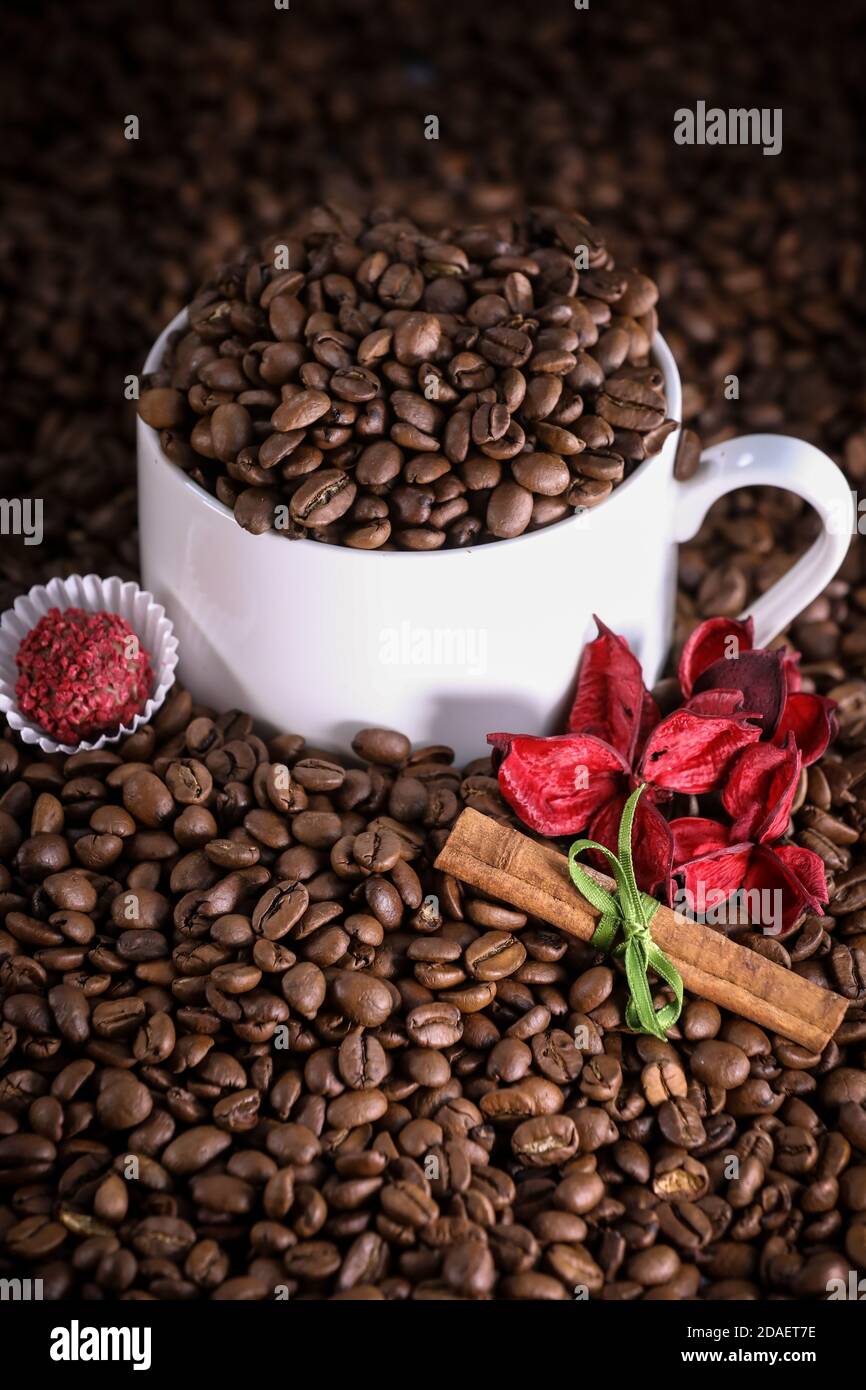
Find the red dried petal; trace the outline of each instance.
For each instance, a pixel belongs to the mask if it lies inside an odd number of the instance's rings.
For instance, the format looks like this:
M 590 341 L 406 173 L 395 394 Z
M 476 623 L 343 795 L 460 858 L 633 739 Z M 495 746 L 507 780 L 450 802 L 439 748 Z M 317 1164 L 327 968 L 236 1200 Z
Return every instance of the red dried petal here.
M 491 761 L 495 774 L 497 772 L 509 750 L 514 739 L 521 736 L 503 732 L 496 732 L 487 734 L 487 742 L 492 746 Z
M 657 787 L 688 794 L 699 794 L 716 789 L 723 784 L 733 759 L 746 747 L 760 738 L 760 729 L 741 716 L 736 718 L 701 715 L 684 708 L 674 712 L 659 724 L 650 736 L 641 762 L 641 777 Z
M 820 910 L 820 903 L 799 873 L 799 856 L 789 856 L 787 850 L 800 847 L 784 846 L 777 850 L 767 846 L 756 846 L 745 883 L 746 891 L 770 893 L 769 911 L 765 908 L 762 914 L 762 926 L 778 928 L 766 933 L 780 938 L 789 934 L 801 919 L 805 912 Z M 813 876 L 812 866 L 803 865 L 805 872 Z M 809 850 L 800 853 L 811 854 Z
M 730 828 L 712 819 L 700 817 L 679 817 L 669 823 L 673 838 L 674 854 L 673 864 L 675 868 L 690 861 L 728 847 L 730 843 Z
M 784 749 L 762 742 L 744 750 L 733 765 L 722 794 L 723 805 L 734 822 L 731 834 L 731 840 L 761 842 L 779 839 L 786 832 L 801 771 L 801 758 L 793 739 L 790 735 Z
M 650 734 L 660 721 L 661 716 L 659 708 L 651 693 L 645 689 L 643 699 L 640 723 L 632 762 L 638 761 L 648 738 Z
M 783 657 L 783 665 L 785 677 L 786 689 L 789 696 L 800 691 L 802 684 L 802 679 L 799 667 L 801 656 L 799 652 L 789 649 L 785 649 Z
M 522 735 L 490 734 L 487 740 L 506 752 L 498 770 L 499 787 L 504 798 L 526 824 L 539 833 L 549 836 L 576 834 L 583 831 L 598 808 L 623 788 L 629 775 L 628 765 L 616 750 L 597 738 L 574 733 L 544 739 Z
M 735 845 L 726 850 L 705 856 L 681 867 L 676 872 L 683 885 L 689 910 L 699 915 L 718 907 L 739 890 L 744 895 L 729 925 L 735 927 L 743 925 L 742 913 L 756 926 L 765 930 L 766 934 L 781 937 L 789 934 L 807 909 L 816 907 L 815 900 L 799 876 L 781 856 L 788 847 L 775 851 L 765 846 Z
M 679 865 L 675 872 L 676 878 L 681 881 L 686 897 L 686 905 L 690 914 L 703 915 L 708 909 L 716 907 L 740 888 L 745 882 L 753 852 L 753 846 L 746 844 L 735 844 Z
M 743 693 L 738 690 L 712 689 L 693 695 L 683 707 L 694 713 L 717 716 L 737 716 L 741 718 L 758 718 L 753 712 L 743 711 Z
M 646 700 L 651 699 L 645 689 L 640 664 L 623 638 L 615 634 L 596 618 L 600 635 L 586 646 L 581 659 L 575 698 L 568 720 L 568 731 L 592 735 L 606 742 L 631 763 L 643 721 L 651 717 L 654 708 L 656 721 L 659 714 L 653 703 L 647 707 Z
M 768 738 L 772 737 L 780 720 L 786 697 L 786 687 L 782 654 L 778 651 L 759 650 L 743 652 L 737 659 L 722 659 L 704 670 L 695 683 L 695 693 L 713 689 L 741 690 L 744 697 L 744 708 L 757 713 L 754 717 L 759 717 L 763 734 Z
M 673 840 L 669 824 L 649 798 L 650 789 L 646 790 L 637 803 L 632 836 L 632 854 L 636 878 L 639 888 L 655 897 L 667 899 L 673 864 Z M 618 832 L 628 793 L 613 798 L 605 804 L 591 822 L 588 835 L 614 852 L 618 853 Z M 596 856 L 599 869 L 609 873 L 609 866 L 602 856 Z
M 753 649 L 753 621 L 750 617 L 742 621 L 720 616 L 708 619 L 697 627 L 690 635 L 683 649 L 679 665 L 679 680 L 684 696 L 690 696 L 697 678 L 709 667 L 721 659 L 732 659 L 727 641 L 732 637 L 736 639 L 738 654 Z
M 824 863 L 817 854 L 807 848 L 792 844 L 773 847 L 775 856 L 782 861 L 788 871 L 795 875 L 805 891 L 810 896 L 812 909 L 819 912 L 821 905 L 829 902 L 829 895 L 826 879 L 826 872 Z
M 789 695 L 786 700 L 778 727 L 773 737 L 773 743 L 781 746 L 789 734 L 793 734 L 802 757 L 803 765 L 808 766 L 820 758 L 837 732 L 838 722 L 835 712 L 836 703 L 828 698 L 808 693 L 797 692 Z

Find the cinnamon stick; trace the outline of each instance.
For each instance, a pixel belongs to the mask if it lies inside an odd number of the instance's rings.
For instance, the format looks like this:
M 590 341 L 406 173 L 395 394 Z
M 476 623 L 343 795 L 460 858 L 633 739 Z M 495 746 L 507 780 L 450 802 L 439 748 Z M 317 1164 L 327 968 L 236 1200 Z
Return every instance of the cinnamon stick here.
M 719 933 L 662 905 L 652 920 L 652 936 L 672 960 L 689 991 L 819 1053 L 834 1035 L 847 1009 L 848 1000 L 777 965 Z M 436 861 L 437 868 L 581 940 L 589 940 L 596 928 L 599 914 L 573 885 L 565 856 L 472 809 L 463 810 Z M 615 889 L 613 881 L 603 874 L 588 870 L 604 888 Z

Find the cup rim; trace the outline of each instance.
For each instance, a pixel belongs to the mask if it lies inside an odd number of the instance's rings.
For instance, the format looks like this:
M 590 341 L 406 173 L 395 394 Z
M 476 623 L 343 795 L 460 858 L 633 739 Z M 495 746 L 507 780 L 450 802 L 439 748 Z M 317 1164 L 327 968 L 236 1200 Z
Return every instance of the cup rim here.
M 678 367 L 672 352 L 661 333 L 657 330 L 651 343 L 650 358 L 663 372 L 668 416 L 677 421 L 677 426 L 664 442 L 659 454 L 639 465 L 630 476 L 619 485 L 597 510 L 585 509 L 535 531 L 504 539 L 447 550 L 418 551 L 404 550 L 364 550 L 335 545 L 325 546 L 306 537 L 291 540 L 293 550 L 299 545 L 344 552 L 352 556 L 375 557 L 391 562 L 401 557 L 416 563 L 423 559 L 431 560 L 446 555 L 477 555 L 534 541 L 553 532 L 559 533 L 571 526 L 583 529 L 595 519 L 611 513 L 624 492 L 630 496 L 650 478 L 652 470 L 645 464 L 661 461 L 668 453 L 672 470 L 674 450 L 682 427 L 682 390 Z M 171 472 L 186 490 L 221 516 L 231 520 L 235 526 L 233 511 L 168 459 L 162 449 L 157 431 L 137 414 L 138 445 L 137 454 L 139 467 L 156 460 Z M 143 368 L 143 374 L 153 373 L 159 367 L 170 335 L 188 326 L 188 306 L 184 306 L 165 327 L 149 349 Z M 286 538 L 272 530 L 252 538 L 256 544 L 285 544 Z M 142 459 L 142 439 L 149 445 L 147 460 Z

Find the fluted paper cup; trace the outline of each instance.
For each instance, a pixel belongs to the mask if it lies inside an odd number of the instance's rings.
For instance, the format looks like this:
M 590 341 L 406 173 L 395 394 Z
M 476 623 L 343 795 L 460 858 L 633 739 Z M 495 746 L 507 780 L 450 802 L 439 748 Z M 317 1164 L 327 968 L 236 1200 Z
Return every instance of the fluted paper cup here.
M 79 751 L 99 749 L 131 734 L 142 725 L 150 721 L 162 705 L 174 681 L 178 657 L 177 640 L 164 608 L 146 591 L 133 582 L 114 577 L 104 579 L 94 574 L 51 579 L 48 584 L 35 586 L 2 615 L 0 622 L 0 712 L 4 713 L 8 724 L 26 744 L 36 745 L 47 754 L 61 753 L 68 755 Z M 21 713 L 16 696 L 18 674 L 16 656 L 22 640 L 52 608 L 60 609 L 79 608 L 90 613 L 104 611 L 118 614 L 127 622 L 150 657 L 154 685 L 142 712 L 110 734 L 104 734 L 94 740 L 71 744 L 59 743 Z

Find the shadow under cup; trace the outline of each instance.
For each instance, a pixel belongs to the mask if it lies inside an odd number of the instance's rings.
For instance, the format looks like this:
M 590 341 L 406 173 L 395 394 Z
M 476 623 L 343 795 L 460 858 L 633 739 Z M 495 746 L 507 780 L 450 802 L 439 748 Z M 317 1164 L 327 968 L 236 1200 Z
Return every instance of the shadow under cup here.
M 155 430 L 137 420 L 139 523 L 143 583 L 167 609 L 179 641 L 179 677 L 199 704 L 249 711 L 266 733 L 296 731 L 318 749 L 345 750 L 359 727 L 380 726 L 400 729 L 416 744 L 446 743 L 461 765 L 487 752 L 486 734 L 498 730 L 543 734 L 561 730 L 583 646 L 595 633 L 593 613 L 629 640 L 651 685 L 660 671 L 669 647 L 676 585 L 676 545 L 673 539 L 673 467 L 680 430 L 673 431 L 658 454 L 643 464 L 598 507 L 523 536 L 460 549 L 431 552 L 359 551 L 304 539 L 291 541 L 275 530 L 256 537 L 240 528 L 230 511 L 164 456 Z M 657 335 L 651 358 L 664 372 L 668 416 L 679 420 L 682 402 L 679 374 L 667 344 Z M 143 370 L 156 371 L 171 333 L 186 326 L 184 310 L 155 342 Z

